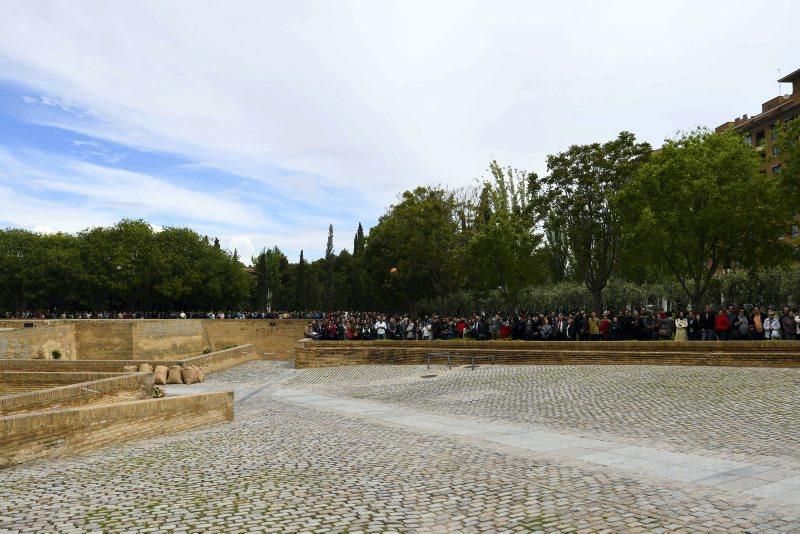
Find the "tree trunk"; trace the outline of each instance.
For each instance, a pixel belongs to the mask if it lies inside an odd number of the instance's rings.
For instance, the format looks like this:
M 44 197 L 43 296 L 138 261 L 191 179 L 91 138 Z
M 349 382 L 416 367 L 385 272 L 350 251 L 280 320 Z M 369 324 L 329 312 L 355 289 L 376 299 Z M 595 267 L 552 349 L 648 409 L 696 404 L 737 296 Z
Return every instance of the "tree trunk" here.
M 592 298 L 593 304 L 593 310 L 599 315 L 601 315 L 603 311 L 602 292 L 602 288 L 600 289 L 591 289 Z

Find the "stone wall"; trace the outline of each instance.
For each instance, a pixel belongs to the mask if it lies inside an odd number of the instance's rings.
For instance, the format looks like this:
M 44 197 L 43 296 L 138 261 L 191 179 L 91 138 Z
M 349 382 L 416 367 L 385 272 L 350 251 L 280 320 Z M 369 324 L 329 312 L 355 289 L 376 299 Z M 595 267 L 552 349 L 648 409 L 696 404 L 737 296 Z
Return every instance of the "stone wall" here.
M 69 323 L 74 325 L 77 344 L 78 357 L 83 360 L 94 359 L 106 360 L 115 359 L 128 359 L 133 357 L 133 321 L 118 321 L 114 320 L 104 321 L 84 320 Z
M 75 359 L 77 354 L 77 346 L 74 326 L 67 324 L 62 324 L 57 326 L 38 326 L 31 328 L 19 328 L 11 330 L 0 331 L 0 358 L 46 359 L 51 358 L 52 350 L 59 350 L 62 359 Z
M 80 372 L 103 372 L 107 373 L 122 372 L 124 366 L 131 365 L 138 367 L 142 363 L 183 366 L 196 365 L 208 372 L 220 371 L 245 362 L 271 356 L 270 354 L 261 354 L 250 344 L 182 359 L 162 359 L 152 358 L 148 359 L 100 360 L 42 360 L 0 359 L 0 372 L 17 371 L 33 374 L 47 372 L 57 373 Z
M 99 379 L 8 396 L 0 397 L 0 416 L 6 416 L 46 409 L 54 409 L 75 406 L 94 404 L 103 404 L 148 398 L 152 396 L 154 377 L 152 373 L 135 373 Z M 4 374 L 0 371 L 0 381 Z
M 155 359 L 162 360 L 177 359 L 202 353 L 204 349 L 219 350 L 251 343 L 260 353 L 270 353 L 271 358 L 284 360 L 292 358 L 295 342 L 302 337 L 307 320 L 199 320 L 187 319 L 183 320 L 62 320 L 32 321 L 37 327 L 24 329 L 20 327 L 27 321 L 17 320 L 0 322 L 4 325 L 20 329 L 0 333 L 0 358 L 36 358 L 40 345 L 48 341 L 63 345 L 62 356 L 68 351 L 69 357 L 84 360 L 140 360 Z M 69 336 L 70 344 L 62 339 L 62 334 Z M 3 341 L 4 337 L 21 342 Z
M 22 371 L 6 371 L 0 370 L 0 394 L 5 395 L 28 391 L 34 391 L 49 388 L 80 383 L 122 375 L 124 373 L 110 372 L 77 371 L 71 372 L 37 372 L 33 373 Z
M 247 362 L 259 359 L 266 355 L 263 353 L 259 353 L 253 345 L 245 345 L 217 351 L 188 358 L 178 361 L 177 364 L 183 366 L 198 366 L 207 373 L 217 372 L 237 366 Z
M 212 348 L 216 350 L 229 346 L 247 344 L 253 344 L 260 352 L 273 353 L 269 359 L 287 360 L 293 358 L 296 341 L 304 337 L 304 330 L 309 321 L 301 320 L 261 320 L 205 320 L 204 323 Z
M 0 468 L 18 464 L 37 459 L 57 457 L 84 452 L 126 441 L 173 433 L 233 419 L 233 392 L 219 392 L 206 394 L 177 396 L 120 403 L 95 405 L 0 417 Z
M 457 364 L 469 364 L 471 354 L 477 355 L 476 363 L 489 364 L 487 357 L 494 356 L 496 364 L 560 364 L 564 365 L 595 364 L 702 365 L 792 367 L 800 367 L 800 341 L 662 342 L 578 342 L 446 341 L 423 342 L 407 341 L 325 342 L 309 340 L 300 340 L 295 348 L 295 366 L 299 368 L 368 364 L 425 364 L 429 353 L 441 352 L 461 355 L 453 361 Z M 446 360 L 436 358 L 433 362 L 440 364 Z

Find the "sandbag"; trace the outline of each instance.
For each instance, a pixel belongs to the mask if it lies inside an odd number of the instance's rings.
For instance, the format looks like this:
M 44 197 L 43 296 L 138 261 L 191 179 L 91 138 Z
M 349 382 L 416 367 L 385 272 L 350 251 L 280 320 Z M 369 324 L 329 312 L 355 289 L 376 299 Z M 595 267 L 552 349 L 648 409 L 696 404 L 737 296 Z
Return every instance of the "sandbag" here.
M 135 372 L 137 371 L 137 367 L 133 365 L 125 365 L 123 368 L 123 372 Z
M 148 363 L 143 363 L 139 365 L 138 370 L 139 372 L 148 373 L 153 372 L 153 367 Z
M 205 374 L 205 373 L 201 368 L 196 366 L 191 366 L 195 369 L 197 377 L 197 381 L 200 382 L 204 382 Z
M 154 374 L 154 383 L 156 384 L 163 385 L 167 383 L 168 369 L 166 366 L 160 365 L 155 367 Z
M 184 384 L 193 384 L 198 382 L 196 371 L 193 367 L 189 367 L 187 368 L 181 368 L 181 374 L 182 380 Z
M 166 384 L 181 384 L 183 383 L 181 375 L 181 367 L 176 365 L 169 367 L 167 377 Z

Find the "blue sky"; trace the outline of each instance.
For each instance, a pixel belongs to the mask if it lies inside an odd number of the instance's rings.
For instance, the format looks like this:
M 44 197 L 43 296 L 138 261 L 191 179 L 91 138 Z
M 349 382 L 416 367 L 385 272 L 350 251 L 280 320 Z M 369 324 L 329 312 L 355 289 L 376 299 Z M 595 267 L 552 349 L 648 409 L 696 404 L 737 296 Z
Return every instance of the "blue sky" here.
M 337 249 L 349 247 L 358 222 L 370 227 L 402 190 L 421 184 L 468 186 L 485 175 L 489 160 L 542 172 L 546 155 L 574 144 L 606 140 L 625 128 L 656 145 L 677 131 L 704 125 L 713 127 L 739 114 L 758 112 L 760 103 L 778 94 L 776 67 L 786 73 L 800 67 L 800 32 L 795 31 L 800 9 L 795 1 L 772 1 L 768 28 L 752 25 L 767 14 L 754 2 L 571 2 L 369 1 L 331 2 L 45 1 L 7 0 L 0 4 L 0 225 L 45 231 L 77 231 L 90 226 L 112 224 L 123 217 L 144 218 L 156 226 L 189 226 L 247 257 L 264 247 L 279 245 L 294 262 L 302 248 L 311 259 L 323 254 L 329 224 L 334 224 Z

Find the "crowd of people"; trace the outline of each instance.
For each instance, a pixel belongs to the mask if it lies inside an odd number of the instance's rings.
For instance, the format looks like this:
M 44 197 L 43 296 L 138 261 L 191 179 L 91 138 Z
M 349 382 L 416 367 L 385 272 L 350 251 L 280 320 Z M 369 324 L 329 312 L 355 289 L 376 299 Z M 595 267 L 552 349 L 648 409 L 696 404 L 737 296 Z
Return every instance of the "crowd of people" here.
M 800 340 L 800 309 L 787 306 L 780 308 L 753 306 L 748 309 L 731 306 L 715 308 L 707 305 L 703 311 L 684 310 L 669 312 L 644 308 L 637 310 L 606 311 L 601 314 L 583 311 L 504 314 L 475 314 L 467 316 L 445 316 L 435 315 L 413 318 L 407 315 L 371 312 L 271 311 L 255 311 L 87 312 L 66 313 L 55 311 L 0 313 L 2 319 L 299 319 L 310 320 L 304 332 L 306 337 L 321 340 L 368 340 L 383 339 L 406 340 L 425 340 L 465 338 L 479 340 L 501 339 L 524 340 L 677 340 Z
M 800 340 L 800 312 L 787 306 L 783 310 L 756 306 L 748 310 L 731 306 L 714 309 L 707 305 L 699 314 L 691 310 L 668 313 L 663 310 L 640 309 L 598 313 L 585 311 L 532 313 L 459 316 L 428 316 L 418 319 L 403 315 L 357 312 L 339 312 L 326 314 L 309 322 L 305 331 L 306 337 L 318 340 L 425 340 L 465 338 L 479 340 L 587 340 L 673 340 L 677 341 L 704 340 Z

